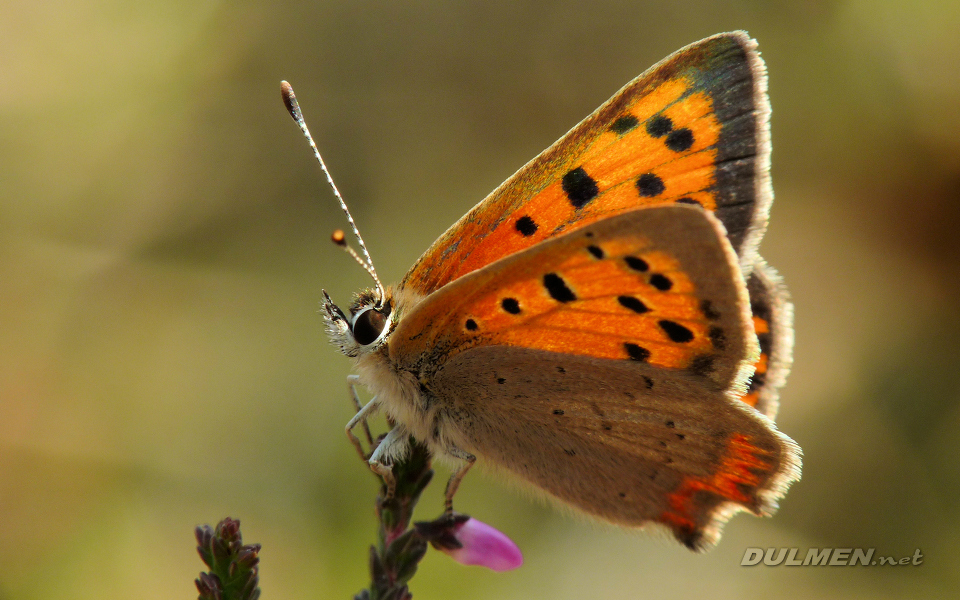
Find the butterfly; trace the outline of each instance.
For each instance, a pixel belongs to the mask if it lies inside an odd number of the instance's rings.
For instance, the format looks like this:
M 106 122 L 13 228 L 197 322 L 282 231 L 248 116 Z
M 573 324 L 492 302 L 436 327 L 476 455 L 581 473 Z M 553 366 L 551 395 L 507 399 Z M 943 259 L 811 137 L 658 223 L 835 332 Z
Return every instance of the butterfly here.
M 395 287 L 382 287 L 362 240 L 354 227 L 364 258 L 350 250 L 373 277 L 377 286 L 359 293 L 345 313 L 324 291 L 323 307 L 330 341 L 356 362 L 350 382 L 375 394 L 347 425 L 348 436 L 361 448 L 352 430 L 376 412 L 384 412 L 394 427 L 369 456 L 370 466 L 390 482 L 392 465 L 407 453 L 411 437 L 457 466 L 445 490 L 447 512 L 461 479 L 477 459 L 510 474 L 554 501 L 606 522 L 629 527 L 662 524 L 685 546 L 700 551 L 715 545 L 728 518 L 741 510 L 768 516 L 801 472 L 801 448 L 774 426 L 779 394 L 792 360 L 792 307 L 779 277 L 757 253 L 772 199 L 766 70 L 752 39 L 742 31 L 708 37 L 669 56 L 633 81 L 491 193 L 434 242 Z M 284 81 L 286 106 L 310 139 L 292 92 Z

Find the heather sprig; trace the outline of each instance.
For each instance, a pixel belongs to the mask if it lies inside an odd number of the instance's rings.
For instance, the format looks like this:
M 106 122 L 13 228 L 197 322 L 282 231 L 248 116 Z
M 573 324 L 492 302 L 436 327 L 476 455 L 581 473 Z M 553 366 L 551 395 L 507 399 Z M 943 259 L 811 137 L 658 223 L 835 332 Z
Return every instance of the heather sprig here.
M 198 544 L 197 550 L 201 558 L 211 571 L 202 573 L 195 582 L 199 592 L 199 600 L 258 600 L 260 593 L 258 571 L 260 544 L 243 545 L 239 521 L 226 517 L 213 530 L 207 525 L 197 527 L 195 533 Z

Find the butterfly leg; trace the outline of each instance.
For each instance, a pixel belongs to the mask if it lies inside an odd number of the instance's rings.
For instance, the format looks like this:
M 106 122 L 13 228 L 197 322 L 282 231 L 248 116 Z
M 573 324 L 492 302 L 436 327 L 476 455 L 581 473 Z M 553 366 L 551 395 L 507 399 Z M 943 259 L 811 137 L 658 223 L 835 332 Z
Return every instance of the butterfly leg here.
M 395 458 L 404 455 L 408 449 L 408 443 L 409 433 L 401 426 L 395 426 L 380 442 L 369 458 L 369 464 L 372 471 L 382 477 L 387 489 L 385 500 L 389 500 L 393 498 L 396 487 L 396 479 L 392 471 L 392 463 Z
M 367 461 L 367 456 L 362 447 L 359 439 L 354 435 L 352 431 L 358 423 L 362 424 L 366 438 L 371 449 L 373 445 L 373 440 L 367 420 L 375 411 L 378 405 L 375 396 L 365 407 L 361 404 L 356 387 L 359 382 L 359 376 L 355 374 L 347 375 L 347 383 L 350 396 L 354 406 L 357 412 L 346 427 L 346 432 L 348 437 L 357 450 L 363 460 Z M 364 413 L 365 409 L 369 411 Z
M 448 481 L 445 493 L 445 511 L 449 516 L 453 511 L 453 498 L 457 491 L 461 482 L 466 474 L 476 461 L 476 456 L 452 445 L 445 448 L 447 452 L 459 460 L 463 461 L 463 464 L 453 473 Z
M 371 446 L 372 442 L 367 424 L 367 419 L 376 413 L 379 409 L 380 405 L 376 397 L 374 397 L 354 415 L 345 427 L 346 434 L 356 449 L 358 453 L 365 462 L 369 459 L 364 451 L 360 441 L 352 431 L 360 424 L 363 424 L 367 432 L 368 439 L 371 439 Z M 360 401 L 357 401 L 358 406 Z

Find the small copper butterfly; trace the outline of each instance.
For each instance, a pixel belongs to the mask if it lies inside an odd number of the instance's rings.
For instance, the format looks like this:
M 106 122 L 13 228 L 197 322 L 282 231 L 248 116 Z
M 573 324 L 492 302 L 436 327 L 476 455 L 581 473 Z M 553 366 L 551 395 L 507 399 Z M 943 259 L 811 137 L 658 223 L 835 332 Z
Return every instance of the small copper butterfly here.
M 355 361 L 358 374 L 350 379 L 376 394 L 346 427 L 359 449 L 353 429 L 379 410 L 395 425 L 368 459 L 373 469 L 391 481 L 391 464 L 406 453 L 411 436 L 457 466 L 445 492 L 448 512 L 460 480 L 478 458 L 510 474 L 560 503 L 619 526 L 665 525 L 686 546 L 699 551 L 715 544 L 728 517 L 742 510 L 768 516 L 800 473 L 800 447 L 774 427 L 777 399 L 792 358 L 792 309 L 781 281 L 757 254 L 771 203 L 769 117 L 765 67 L 752 40 L 742 31 L 713 36 L 680 50 L 641 75 L 509 179 L 450 228 L 420 258 L 396 287 L 382 287 L 358 232 L 363 258 L 352 252 L 377 285 L 358 294 L 346 314 L 324 293 L 324 310 L 331 341 Z M 310 139 L 291 89 L 283 82 L 286 105 Z

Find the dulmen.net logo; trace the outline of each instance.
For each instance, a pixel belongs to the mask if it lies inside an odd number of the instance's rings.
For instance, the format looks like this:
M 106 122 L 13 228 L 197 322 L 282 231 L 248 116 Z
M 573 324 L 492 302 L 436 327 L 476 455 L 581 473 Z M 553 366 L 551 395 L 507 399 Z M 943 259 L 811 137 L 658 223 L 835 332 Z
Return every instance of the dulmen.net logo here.
M 895 566 L 911 565 L 916 566 L 923 564 L 923 555 L 917 548 L 912 556 L 895 557 L 891 556 L 876 556 L 875 548 L 809 548 L 803 555 L 798 548 L 757 548 L 747 547 L 741 561 L 741 566 L 753 566 L 761 564 L 768 566 Z

